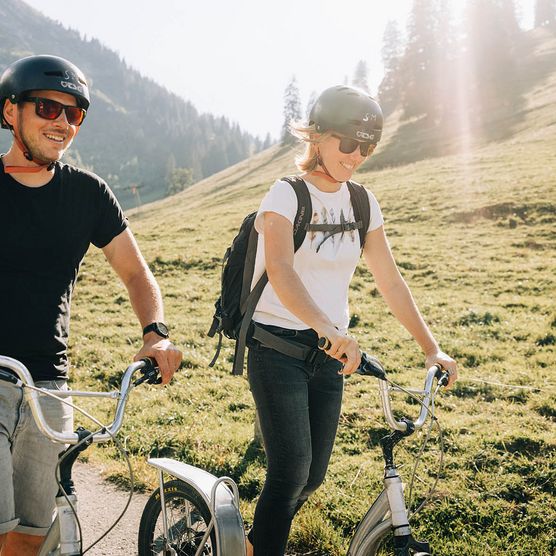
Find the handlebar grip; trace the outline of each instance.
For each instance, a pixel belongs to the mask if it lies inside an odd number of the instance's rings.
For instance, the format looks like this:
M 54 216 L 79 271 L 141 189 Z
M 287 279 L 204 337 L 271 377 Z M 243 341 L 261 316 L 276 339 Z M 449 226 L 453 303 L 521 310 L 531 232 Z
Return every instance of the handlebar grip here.
M 440 386 L 445 386 L 448 384 L 450 375 L 441 365 L 437 364 L 435 366 L 437 370 L 436 371 L 435 376 Z
M 439 385 L 444 387 L 448 385 L 449 381 L 449 373 L 445 371 L 442 371 L 440 378 L 438 380 Z
M 324 351 L 328 350 L 331 346 L 332 345 L 330 341 L 327 337 L 319 337 L 317 345 L 319 349 L 323 350 Z
M 134 386 L 137 386 L 145 382 L 149 384 L 159 384 L 163 381 L 159 374 L 159 370 L 154 359 L 147 357 L 141 360 L 146 364 L 141 370 L 142 376 L 134 382 Z
M 22 386 L 23 382 L 16 376 L 10 372 L 6 370 L 0 368 L 0 380 L 11 383 L 17 386 Z
M 381 380 L 386 380 L 386 373 L 382 365 L 379 360 L 375 357 L 362 352 L 361 355 L 361 364 L 355 373 L 362 375 L 368 375 L 373 376 Z

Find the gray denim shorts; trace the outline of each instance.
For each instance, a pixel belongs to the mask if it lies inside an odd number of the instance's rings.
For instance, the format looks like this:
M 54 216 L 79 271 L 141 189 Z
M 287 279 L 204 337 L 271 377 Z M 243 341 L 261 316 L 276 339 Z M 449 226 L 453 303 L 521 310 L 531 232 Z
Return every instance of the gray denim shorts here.
M 24 401 L 22 389 L 3 382 L 0 385 L 0 535 L 12 531 L 33 535 L 45 535 L 51 523 L 55 506 L 55 498 L 58 488 L 55 478 L 55 470 L 59 453 L 65 449 L 64 445 L 49 440 L 38 430 L 28 404 Z M 73 409 L 47 396 L 40 396 L 40 404 L 45 418 L 50 427 L 58 431 L 71 432 L 73 428 Z M 36 382 L 36 386 L 51 389 L 68 390 L 66 380 Z

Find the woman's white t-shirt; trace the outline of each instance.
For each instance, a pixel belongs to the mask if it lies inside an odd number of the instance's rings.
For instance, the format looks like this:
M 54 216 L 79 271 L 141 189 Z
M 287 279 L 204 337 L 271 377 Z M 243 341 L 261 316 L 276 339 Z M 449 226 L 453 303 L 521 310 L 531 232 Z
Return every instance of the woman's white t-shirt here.
M 339 330 L 345 332 L 349 322 L 348 287 L 361 255 L 359 231 L 356 230 L 333 235 L 321 243 L 326 233 L 308 231 L 302 245 L 294 255 L 293 267 L 313 300 Z M 288 182 L 277 180 L 262 201 L 255 222 L 255 228 L 259 234 L 252 287 L 263 273 L 265 268 L 264 233 L 264 217 L 266 212 L 274 212 L 283 216 L 293 224 L 297 210 L 297 196 L 292 186 Z M 337 192 L 323 192 L 305 179 L 310 194 L 312 205 L 312 213 L 311 224 L 330 224 L 354 221 L 353 211 L 349 190 L 345 182 Z M 299 330 L 309 327 L 282 305 L 270 281 L 265 287 L 257 305 L 253 318 L 255 322 Z M 377 200 L 371 192 L 367 191 L 370 203 L 370 221 L 368 231 L 375 230 L 383 224 L 383 218 Z

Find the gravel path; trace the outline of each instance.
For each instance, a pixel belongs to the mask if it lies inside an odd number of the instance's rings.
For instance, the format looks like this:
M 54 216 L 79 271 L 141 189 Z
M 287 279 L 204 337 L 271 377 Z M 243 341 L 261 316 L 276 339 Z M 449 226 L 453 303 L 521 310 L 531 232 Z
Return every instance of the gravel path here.
M 104 480 L 101 476 L 100 470 L 88 464 L 77 462 L 73 469 L 73 474 L 78 496 L 78 510 L 83 531 L 84 543 L 85 549 L 111 526 L 126 505 L 129 493 Z M 137 536 L 142 510 L 148 498 L 146 494 L 134 493 L 130 506 L 122 519 L 106 538 L 85 554 L 92 556 L 131 556 L 137 554 Z

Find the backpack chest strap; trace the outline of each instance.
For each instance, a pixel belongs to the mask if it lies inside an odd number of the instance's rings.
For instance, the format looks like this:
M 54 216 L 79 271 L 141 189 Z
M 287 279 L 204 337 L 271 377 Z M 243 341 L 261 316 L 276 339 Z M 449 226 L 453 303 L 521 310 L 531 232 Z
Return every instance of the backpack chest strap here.
M 307 224 L 305 228 L 306 231 L 319 232 L 328 232 L 329 235 L 333 235 L 344 232 L 357 230 L 362 227 L 362 221 L 356 222 L 342 222 L 338 224 Z
M 319 232 L 324 233 L 324 236 L 317 247 L 316 252 L 318 252 L 326 240 L 337 234 L 343 234 L 350 231 L 360 230 L 363 226 L 362 221 L 360 220 L 352 222 L 347 222 L 341 213 L 340 223 L 332 223 L 316 224 L 310 223 L 305 226 L 306 231 Z

